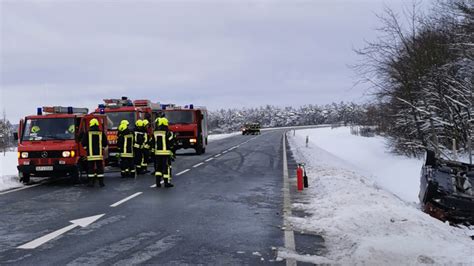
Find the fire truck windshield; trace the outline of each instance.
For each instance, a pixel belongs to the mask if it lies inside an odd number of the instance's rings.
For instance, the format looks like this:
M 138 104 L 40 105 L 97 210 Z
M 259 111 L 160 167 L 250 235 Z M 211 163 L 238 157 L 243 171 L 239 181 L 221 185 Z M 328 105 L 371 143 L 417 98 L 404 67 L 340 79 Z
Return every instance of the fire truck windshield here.
M 165 113 L 165 117 L 168 119 L 169 123 L 170 124 L 192 124 L 194 121 L 194 112 L 192 111 L 168 111 L 166 112 Z
M 135 123 L 136 119 L 135 113 L 133 112 L 106 112 L 106 115 L 108 119 L 108 128 L 114 130 L 116 130 L 120 124 L 121 120 L 127 120 L 130 124 L 132 128 Z
M 27 119 L 25 123 L 25 127 L 23 136 L 22 140 L 29 141 L 54 140 L 69 140 L 74 139 L 75 135 L 75 127 L 74 118 L 41 118 L 39 119 Z

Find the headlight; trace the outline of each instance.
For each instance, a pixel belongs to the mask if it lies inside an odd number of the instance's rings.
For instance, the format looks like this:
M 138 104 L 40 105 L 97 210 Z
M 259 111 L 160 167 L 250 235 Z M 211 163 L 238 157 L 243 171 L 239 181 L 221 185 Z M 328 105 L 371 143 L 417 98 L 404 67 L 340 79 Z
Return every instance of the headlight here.
M 28 152 L 22 152 L 21 154 L 21 158 L 25 159 L 28 158 L 28 154 L 29 156 Z
M 70 151 L 63 151 L 62 154 L 62 156 L 66 158 L 69 157 L 70 157 L 71 153 Z
M 190 143 L 196 143 L 198 141 L 195 139 L 190 139 Z

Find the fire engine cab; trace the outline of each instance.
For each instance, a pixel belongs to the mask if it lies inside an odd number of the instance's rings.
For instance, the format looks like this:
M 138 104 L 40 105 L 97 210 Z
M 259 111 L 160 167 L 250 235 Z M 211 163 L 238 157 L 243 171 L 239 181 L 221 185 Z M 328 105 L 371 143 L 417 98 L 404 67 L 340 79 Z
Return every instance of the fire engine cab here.
M 193 104 L 182 107 L 177 106 L 170 104 L 172 105 L 163 105 L 162 108 L 163 115 L 169 120 L 169 129 L 175 134 L 177 141 L 177 149 L 184 149 L 191 148 L 195 150 L 197 155 L 205 153 L 208 142 L 208 115 L 205 107 L 195 107 Z
M 109 145 L 109 163 L 116 163 L 118 154 L 117 139 L 118 141 L 118 127 L 122 120 L 127 120 L 133 130 L 136 121 L 139 119 L 147 119 L 151 122 L 150 125 L 152 125 L 155 118 L 155 114 L 162 106 L 158 103 L 153 103 L 149 100 L 137 100 L 133 101 L 124 96 L 121 99 L 104 99 L 104 104 L 99 104 L 94 113 L 99 114 L 104 114 L 107 118 L 108 124 L 107 137 Z M 150 127 L 150 135 L 152 131 Z
M 45 107 L 37 109 L 37 115 L 27 116 L 20 121 L 18 133 L 14 133 L 14 137 L 18 142 L 18 168 L 20 179 L 25 183 L 30 183 L 30 176 L 41 177 L 49 177 L 68 176 L 72 178 L 74 182 L 79 182 L 86 165 L 86 152 L 83 148 L 79 139 L 80 133 L 87 130 L 90 119 L 94 118 L 98 119 L 102 130 L 107 130 L 107 122 L 104 115 L 88 115 L 88 108 L 79 108 L 55 106 L 53 107 Z M 107 157 L 106 151 L 103 157 Z

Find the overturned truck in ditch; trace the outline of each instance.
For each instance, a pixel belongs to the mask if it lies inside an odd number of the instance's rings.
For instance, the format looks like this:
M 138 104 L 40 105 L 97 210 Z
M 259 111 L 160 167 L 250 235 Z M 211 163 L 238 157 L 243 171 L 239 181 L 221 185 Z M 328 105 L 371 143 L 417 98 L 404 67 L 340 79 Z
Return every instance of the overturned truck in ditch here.
M 474 225 L 474 165 L 461 162 L 442 159 L 437 157 L 433 151 L 427 151 L 426 160 L 421 172 L 420 189 L 419 198 L 423 211 L 438 219 L 452 223 L 459 224 Z

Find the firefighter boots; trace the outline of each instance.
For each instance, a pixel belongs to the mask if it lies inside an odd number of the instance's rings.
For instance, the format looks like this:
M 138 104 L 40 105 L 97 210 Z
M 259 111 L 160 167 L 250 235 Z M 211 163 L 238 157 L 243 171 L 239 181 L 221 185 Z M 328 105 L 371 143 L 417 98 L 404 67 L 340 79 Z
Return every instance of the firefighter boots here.
M 168 188 L 173 187 L 175 186 L 166 179 L 164 179 L 164 187 Z

